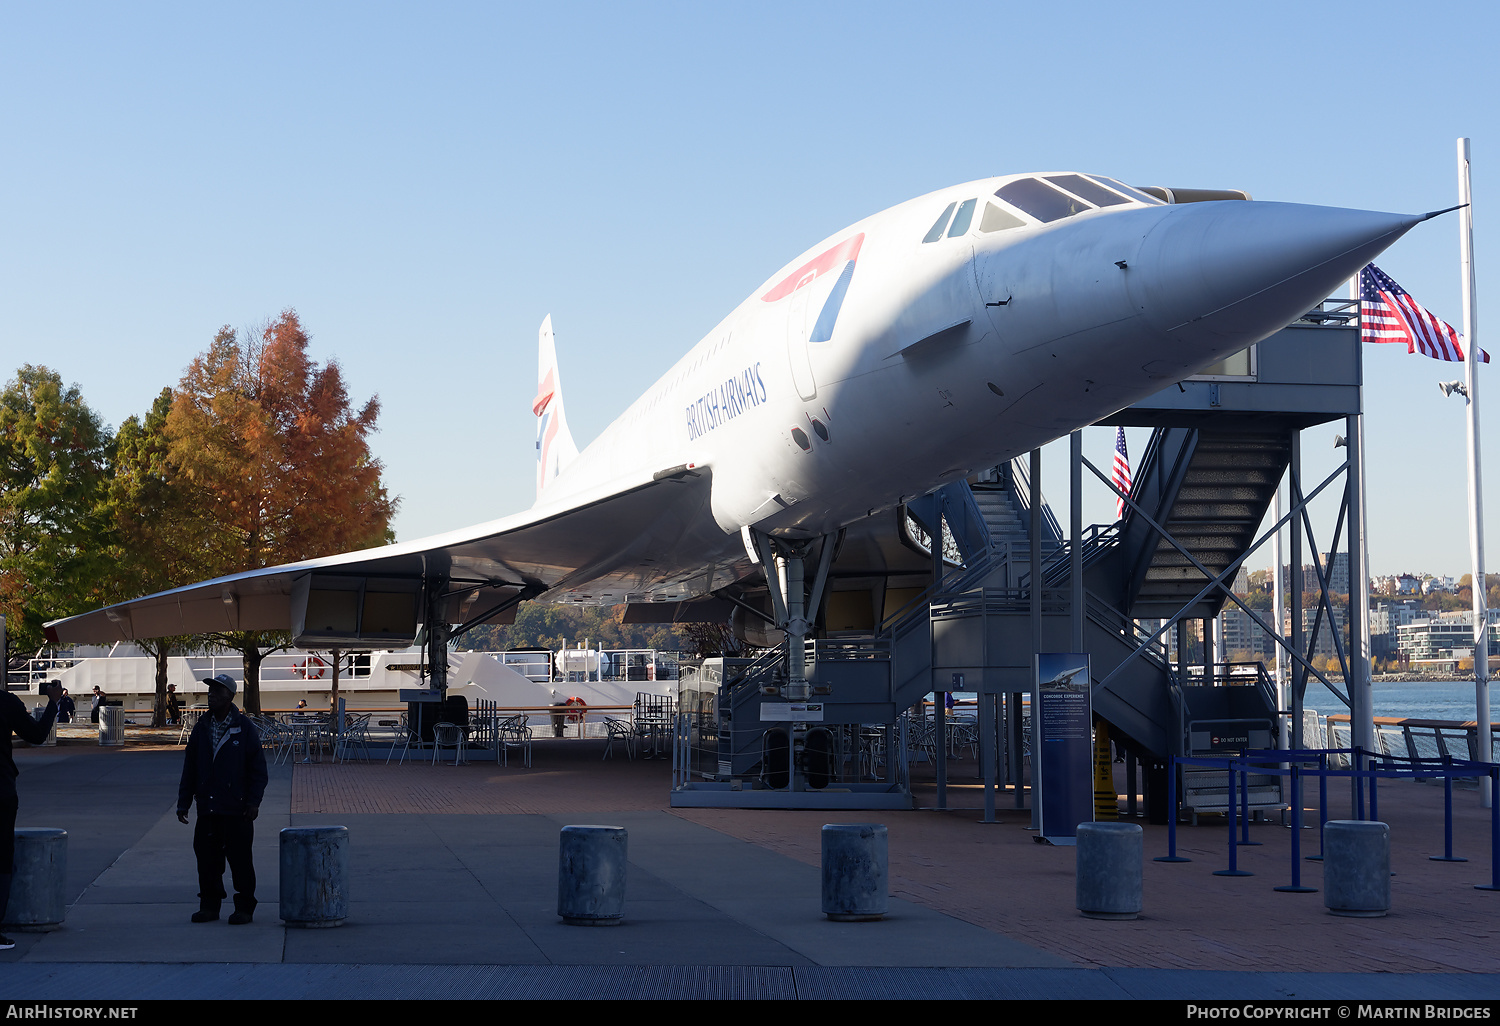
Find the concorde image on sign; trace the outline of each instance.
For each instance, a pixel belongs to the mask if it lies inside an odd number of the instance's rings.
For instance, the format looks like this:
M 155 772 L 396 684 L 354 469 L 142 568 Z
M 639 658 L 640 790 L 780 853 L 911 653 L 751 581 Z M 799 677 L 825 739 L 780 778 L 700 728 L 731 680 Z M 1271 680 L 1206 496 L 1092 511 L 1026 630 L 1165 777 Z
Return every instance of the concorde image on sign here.
M 1234 198 L 1175 203 L 1101 175 L 1063 172 L 1002 176 L 939 190 L 873 215 L 818 243 L 771 275 L 580 453 L 569 432 L 550 315 L 540 330 L 536 502 L 525 512 L 444 535 L 218 578 L 50 623 L 54 642 L 99 642 L 238 629 L 290 629 L 300 647 L 387 647 L 410 643 L 423 621 L 429 644 L 444 645 L 449 632 L 500 619 L 522 599 L 594 603 L 680 603 L 711 596 L 742 606 L 747 586 L 769 593 L 768 619 L 795 638 L 808 633 L 841 538 L 869 522 L 889 523 L 901 504 L 1096 421 L 1277 331 L 1312 307 L 1425 217 Z

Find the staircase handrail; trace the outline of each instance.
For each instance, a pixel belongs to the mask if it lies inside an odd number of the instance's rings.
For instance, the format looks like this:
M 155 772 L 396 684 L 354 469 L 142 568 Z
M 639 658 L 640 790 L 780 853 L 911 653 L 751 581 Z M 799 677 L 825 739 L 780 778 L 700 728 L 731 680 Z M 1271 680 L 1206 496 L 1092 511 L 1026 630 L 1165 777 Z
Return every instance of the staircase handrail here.
M 1083 565 L 1086 570 L 1111 549 L 1119 544 L 1120 521 L 1107 524 L 1094 524 L 1085 529 L 1082 541 Z M 1071 540 L 1065 540 L 1042 561 L 1043 587 L 1058 586 L 1068 579 L 1071 573 Z M 1029 571 L 1017 580 L 1029 584 Z
M 878 634 L 882 637 L 893 637 L 904 633 L 910 625 L 924 618 L 921 614 L 938 595 L 971 590 L 963 587 L 966 581 L 981 580 L 990 573 L 1001 560 L 1006 550 L 1003 545 L 984 552 L 969 564 L 960 566 L 946 572 L 935 587 L 930 584 L 882 621 Z
M 1152 632 L 1146 631 L 1130 618 L 1091 590 L 1086 592 L 1085 605 L 1088 618 L 1104 629 L 1120 633 L 1122 640 L 1138 650 L 1145 643 L 1145 648 L 1141 655 L 1163 672 L 1170 674 L 1170 654 L 1165 644 L 1160 641 L 1150 641 Z
M 730 700 L 732 707 L 747 690 L 753 685 L 758 687 L 758 679 L 770 669 L 779 664 L 786 656 L 787 643 L 784 639 L 778 645 L 765 649 L 749 664 L 741 668 L 732 679 L 726 681 L 725 688 Z
M 1009 461 L 1007 473 L 1010 479 L 1012 493 L 1015 498 L 1022 522 L 1029 538 L 1030 532 L 1030 488 L 1028 462 L 1028 457 L 1018 456 Z M 1064 536 L 1060 525 L 1050 506 L 1042 495 L 1042 517 L 1045 530 L 1055 539 L 1060 539 Z

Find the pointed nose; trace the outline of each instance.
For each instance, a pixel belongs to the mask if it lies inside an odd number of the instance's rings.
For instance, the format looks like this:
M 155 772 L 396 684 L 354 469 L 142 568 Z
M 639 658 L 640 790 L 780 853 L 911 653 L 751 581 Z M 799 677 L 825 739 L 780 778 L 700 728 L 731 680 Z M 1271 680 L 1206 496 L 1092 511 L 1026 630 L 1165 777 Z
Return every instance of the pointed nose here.
M 1283 203 L 1223 201 L 1187 204 L 1174 208 L 1145 236 L 1128 280 L 1132 301 L 1151 326 L 1179 340 L 1228 352 L 1259 340 L 1303 315 L 1418 222 L 1421 216 Z

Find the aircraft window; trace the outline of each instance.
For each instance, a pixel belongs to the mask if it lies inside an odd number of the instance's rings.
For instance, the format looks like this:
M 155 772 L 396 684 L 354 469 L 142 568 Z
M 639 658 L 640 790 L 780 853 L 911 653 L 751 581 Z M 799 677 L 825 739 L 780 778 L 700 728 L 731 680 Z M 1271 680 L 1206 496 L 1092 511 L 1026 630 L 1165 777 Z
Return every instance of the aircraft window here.
M 980 226 L 981 232 L 991 232 L 1024 226 L 1025 222 L 992 203 L 987 202 Z
M 1129 202 L 1126 198 L 1100 186 L 1096 183 L 1079 175 L 1048 176 L 1047 181 L 1059 186 L 1080 197 L 1100 207 L 1104 207 Z
M 961 236 L 969 230 L 977 200 L 971 199 L 965 201 L 959 206 L 951 227 L 947 233 L 949 238 Z
M 1134 200 L 1154 205 L 1163 205 L 1163 201 L 1124 184 L 1116 180 L 1104 176 L 1094 175 L 1089 177 L 1125 194 Z
M 1091 208 L 1088 204 L 1065 194 L 1034 178 L 1023 178 L 1012 182 L 1000 188 L 995 195 L 1043 222 L 1050 222 L 1067 217 Z
M 934 242 L 942 237 L 944 229 L 947 225 L 948 220 L 956 205 L 955 203 L 949 203 L 922 241 L 928 243 Z

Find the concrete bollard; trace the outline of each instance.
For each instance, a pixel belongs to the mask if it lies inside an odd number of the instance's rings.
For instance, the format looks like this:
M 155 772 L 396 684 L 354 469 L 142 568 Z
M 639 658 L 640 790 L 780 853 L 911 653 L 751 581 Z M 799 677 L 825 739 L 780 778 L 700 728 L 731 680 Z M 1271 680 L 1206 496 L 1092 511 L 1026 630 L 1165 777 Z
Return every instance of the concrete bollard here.
M 628 835 L 625 828 L 616 826 L 584 825 L 568 825 L 560 830 L 558 892 L 558 914 L 565 924 L 580 926 L 614 926 L 622 922 L 626 885 Z
M 348 829 L 343 826 L 302 826 L 283 828 L 280 832 L 280 902 L 279 917 L 289 926 L 303 928 L 328 928 L 340 926 L 349 914 L 348 863 L 349 856 Z
M 4 924 L 24 932 L 44 932 L 59 929 L 66 914 L 67 833 L 60 828 L 15 828 L 14 866 Z
M 885 824 L 825 824 L 821 831 L 822 911 L 831 920 L 844 922 L 879 920 L 888 912 L 888 833 Z
M 1391 904 L 1389 826 L 1383 822 L 1332 820 L 1325 824 L 1323 836 L 1323 859 L 1325 904 L 1331 914 L 1352 917 L 1381 917 L 1386 915 Z
M 1094 919 L 1117 920 L 1136 919 L 1143 906 L 1143 831 L 1136 823 L 1106 822 L 1079 823 L 1076 834 L 1076 906 L 1083 916 Z

